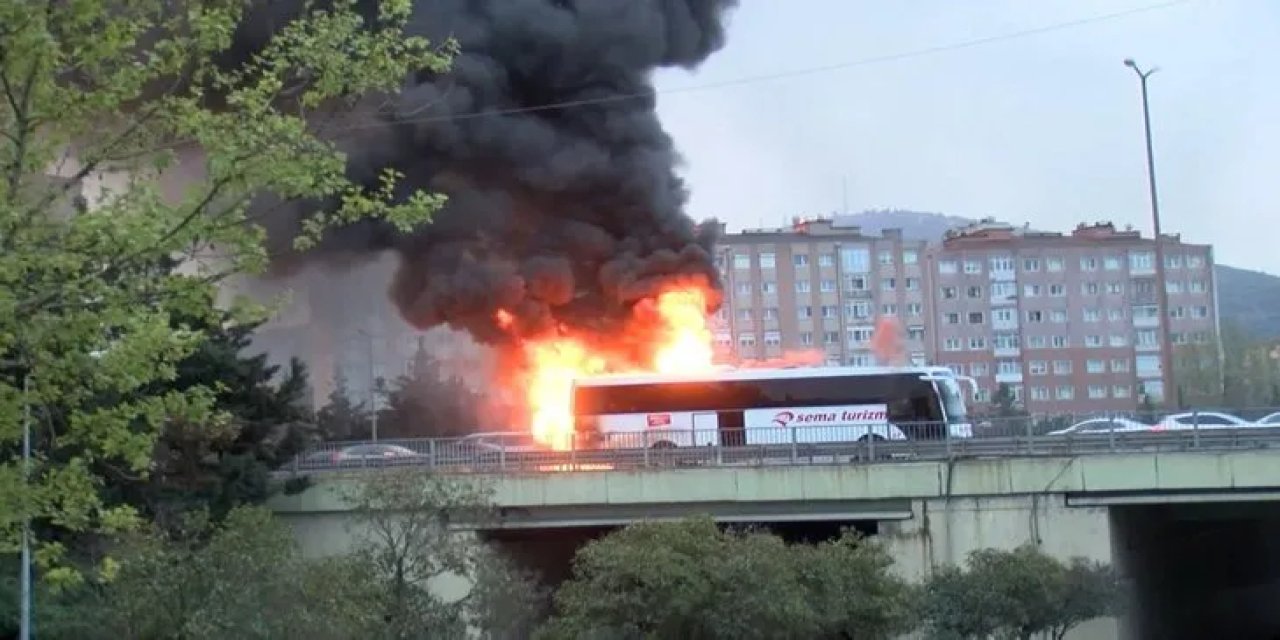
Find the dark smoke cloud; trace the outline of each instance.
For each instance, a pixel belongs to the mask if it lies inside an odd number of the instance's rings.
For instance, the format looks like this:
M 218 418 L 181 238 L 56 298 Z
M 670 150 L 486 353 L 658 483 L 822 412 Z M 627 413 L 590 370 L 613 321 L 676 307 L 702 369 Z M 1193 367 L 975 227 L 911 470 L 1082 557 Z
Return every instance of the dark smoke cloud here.
M 353 179 L 372 183 L 383 167 L 395 167 L 408 176 L 407 185 L 446 192 L 452 200 L 429 227 L 408 237 L 371 222 L 333 232 L 317 251 L 280 262 L 327 260 L 393 248 L 403 259 L 389 293 L 407 321 L 422 328 L 446 323 L 490 342 L 502 338 L 493 316 L 499 308 L 512 312 L 522 332 L 537 332 L 563 325 L 606 332 L 617 328 L 631 303 L 654 292 L 673 278 L 701 278 L 718 293 L 720 285 L 710 252 L 715 229 L 693 224 L 683 211 L 688 193 L 674 171 L 679 157 L 656 116 L 651 73 L 659 67 L 695 67 L 724 44 L 726 16 L 738 0 L 421 0 L 416 5 L 411 31 L 438 41 L 448 35 L 458 40 L 462 52 L 447 75 L 420 74 L 407 80 L 403 93 L 370 113 L 355 114 L 359 125 L 342 134 Z M 244 51 L 253 48 L 296 7 L 274 2 L 247 23 L 240 41 Z M 270 222 L 273 238 L 288 238 L 305 207 L 294 207 Z M 578 103 L 564 108 L 515 111 L 560 103 Z

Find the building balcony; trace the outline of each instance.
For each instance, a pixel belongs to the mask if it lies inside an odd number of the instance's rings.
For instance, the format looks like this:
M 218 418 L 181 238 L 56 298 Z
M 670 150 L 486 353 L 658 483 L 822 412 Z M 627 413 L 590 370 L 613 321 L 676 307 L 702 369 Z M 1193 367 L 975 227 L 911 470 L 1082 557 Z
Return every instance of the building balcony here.
M 994 357 L 1020 357 L 1020 347 L 994 347 Z
M 1013 373 L 1001 373 L 997 372 L 994 377 L 997 384 L 1020 384 L 1023 380 L 1023 376 L 1021 372 Z
M 1153 352 L 1160 352 L 1160 347 L 1159 343 L 1154 343 L 1152 344 L 1139 344 L 1135 345 L 1135 351 L 1140 352 L 1146 353 Z
M 1157 328 L 1161 325 L 1158 317 L 1134 317 L 1132 320 L 1132 327 L 1140 329 Z
M 988 273 L 991 281 L 1015 281 L 1017 276 L 1016 270 L 990 270 Z

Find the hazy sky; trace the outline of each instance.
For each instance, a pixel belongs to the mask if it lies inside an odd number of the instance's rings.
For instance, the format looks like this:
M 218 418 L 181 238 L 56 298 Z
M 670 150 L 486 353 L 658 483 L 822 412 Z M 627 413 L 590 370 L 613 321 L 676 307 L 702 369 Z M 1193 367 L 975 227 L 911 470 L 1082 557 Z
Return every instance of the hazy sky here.
M 661 118 L 686 160 L 682 170 L 693 193 L 689 212 L 698 219 L 717 215 L 733 228 L 780 225 L 794 215 L 826 214 L 842 208 L 842 179 L 847 182 L 848 210 L 891 207 L 979 217 L 988 215 L 1049 230 L 1067 230 L 1080 221 L 1108 220 L 1150 231 L 1139 87 L 1135 74 L 1121 63 L 1126 56 L 1161 68 L 1149 81 L 1163 228 L 1190 241 L 1214 243 L 1220 263 L 1280 273 L 1280 3 L 1274 0 L 1196 0 L 1101 22 L 903 59 L 692 92 L 686 88 L 918 51 L 1159 4 L 1157 0 L 907 0 L 744 0 L 731 21 L 728 44 L 696 72 L 666 71 L 658 77 Z

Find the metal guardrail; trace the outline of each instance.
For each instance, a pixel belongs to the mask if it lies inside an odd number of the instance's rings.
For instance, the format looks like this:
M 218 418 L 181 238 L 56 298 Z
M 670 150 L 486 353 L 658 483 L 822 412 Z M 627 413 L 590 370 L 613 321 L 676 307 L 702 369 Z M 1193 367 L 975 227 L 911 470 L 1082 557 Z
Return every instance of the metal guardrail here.
M 474 474 L 617 470 L 684 467 L 835 464 L 987 457 L 1090 455 L 1117 453 L 1180 451 L 1235 451 L 1280 447 L 1280 425 L 1236 427 L 1211 426 L 1167 429 L 1131 427 L 1118 420 L 1111 422 L 1108 429 L 1073 433 L 1040 432 L 1032 418 L 1021 418 L 996 425 L 975 425 L 972 437 L 960 437 L 942 425 L 894 425 L 902 432 L 898 437 L 883 427 L 785 427 L 739 430 L 685 430 L 612 435 L 609 439 L 577 443 L 567 450 L 553 451 L 526 444 L 507 444 L 522 438 L 523 434 L 493 434 L 476 437 L 394 440 L 371 442 L 324 443 L 279 470 L 284 473 L 300 474 L 354 469 L 417 466 L 445 473 Z M 666 446 L 676 441 L 686 446 Z

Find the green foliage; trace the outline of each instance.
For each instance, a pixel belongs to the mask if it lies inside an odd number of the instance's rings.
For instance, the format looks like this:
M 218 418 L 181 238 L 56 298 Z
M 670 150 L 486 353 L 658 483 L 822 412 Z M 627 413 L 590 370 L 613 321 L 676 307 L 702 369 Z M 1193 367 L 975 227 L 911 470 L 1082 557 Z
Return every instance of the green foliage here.
M 409 0 L 380 1 L 376 19 L 363 18 L 352 0 L 311 3 L 256 54 L 240 64 L 222 64 L 247 3 L 240 0 L 140 0 L 37 3 L 24 0 L 0 0 L 0 444 L 0 547 L 13 548 L 22 520 L 31 517 L 45 530 L 108 532 L 136 521 L 102 494 L 104 467 L 138 478 L 150 473 L 158 434 L 188 428 L 213 441 L 233 437 L 233 418 L 219 408 L 218 390 L 201 385 L 172 389 L 181 362 L 197 350 L 221 315 L 213 308 L 214 288 L 226 275 L 264 267 L 263 231 L 248 206 L 258 196 L 333 202 L 334 209 L 309 218 L 294 246 L 314 246 L 328 226 L 376 216 L 403 228 L 423 223 L 443 200 L 421 192 L 393 202 L 396 174 L 388 172 L 381 185 L 370 191 L 346 179 L 344 154 L 310 128 L 306 115 L 349 107 L 361 95 L 394 91 L 409 72 L 446 69 L 454 49 L 404 35 Z M 39 445 L 34 473 L 29 484 L 15 455 L 25 409 L 32 408 Z M 46 539 L 37 555 L 48 569 L 66 554 Z M 226 471 L 252 491 L 252 472 L 237 467 Z M 78 573 L 51 569 L 45 578 L 76 580 Z M 177 272 L 159 263 L 170 256 L 190 267 Z M 237 319 L 253 315 L 247 306 L 236 305 Z
M 1024 408 L 1017 400 L 1014 395 L 1012 387 L 1006 383 L 1000 383 L 997 388 L 991 399 L 991 404 L 996 417 L 1018 417 L 1026 415 Z
M 788 546 L 780 538 L 762 532 L 722 532 L 709 517 L 670 523 L 636 523 L 582 548 L 574 561 L 574 577 L 556 592 L 557 615 L 540 630 L 541 638 L 683 638 L 698 639 L 735 638 L 890 638 L 910 629 L 910 587 L 887 572 L 891 562 L 880 547 L 852 536 L 817 546 Z
M 970 553 L 966 568 L 942 567 L 936 571 L 923 588 L 921 612 L 930 635 L 941 640 L 979 639 L 992 637 L 1022 640 L 1043 637 L 1059 640 L 1072 628 L 1086 621 L 1116 613 L 1121 607 L 1124 595 L 1119 581 L 1110 566 L 1078 558 L 1064 563 L 1027 544 L 1012 551 L 985 549 Z
M 1186 406 L 1197 408 L 1220 408 L 1232 411 L 1280 406 L 1275 390 L 1280 384 L 1280 355 L 1273 340 L 1259 339 L 1230 321 L 1221 324 L 1221 352 L 1218 344 L 1188 344 L 1177 347 L 1175 362 L 1176 382 L 1186 401 Z
M 387 406 L 379 412 L 379 435 L 385 438 L 408 438 L 460 436 L 482 430 L 480 410 L 485 401 L 458 378 L 446 375 L 439 363 L 420 345 L 411 364 L 409 375 L 397 379 L 387 395 Z
M 396 470 L 366 475 L 346 496 L 356 520 L 351 532 L 356 543 L 355 561 L 371 570 L 370 587 L 376 597 L 370 607 L 386 625 L 388 638 L 463 637 L 468 626 L 483 630 L 488 638 L 505 638 L 528 625 L 541 594 L 533 580 L 470 537 L 449 529 L 460 522 L 482 522 L 492 515 L 491 491 L 481 485 L 412 470 Z M 475 584 L 452 598 L 431 587 L 457 582 L 462 577 Z
M 334 389 L 331 393 L 325 406 L 317 413 L 316 423 L 322 437 L 328 441 L 360 440 L 369 438 L 371 429 L 369 412 L 363 403 L 352 402 L 346 384 L 345 377 L 339 373 L 336 377 Z

